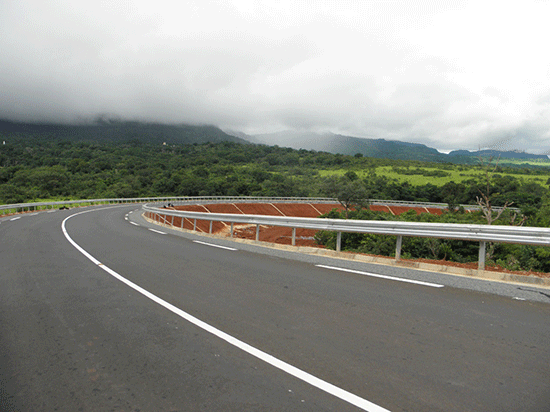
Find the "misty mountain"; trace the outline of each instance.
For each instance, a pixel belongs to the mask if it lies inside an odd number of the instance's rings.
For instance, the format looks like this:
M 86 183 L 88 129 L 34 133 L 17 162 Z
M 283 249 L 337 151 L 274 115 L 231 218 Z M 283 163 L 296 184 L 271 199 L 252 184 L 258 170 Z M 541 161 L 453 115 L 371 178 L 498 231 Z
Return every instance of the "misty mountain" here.
M 278 132 L 280 133 L 262 134 L 252 136 L 255 141 L 269 145 L 275 145 L 297 149 L 324 151 L 335 154 L 352 155 L 359 153 L 366 157 L 397 159 L 408 160 L 417 160 L 441 162 L 447 161 L 446 155 L 439 152 L 435 149 L 422 144 L 410 143 L 398 141 L 390 141 L 382 139 L 376 139 L 360 138 L 329 133 L 322 134 L 307 132 Z
M 78 141 L 113 142 L 111 143 L 122 142 L 164 143 L 171 144 L 200 144 L 210 142 L 216 143 L 226 141 L 249 144 L 246 140 L 227 134 L 215 126 L 204 125 L 200 126 L 182 124 L 178 125 L 172 125 L 131 121 L 105 120 L 99 120 L 91 124 L 70 125 L 43 123 L 45 124 L 22 123 L 0 120 L 0 134 L 4 139 L 10 136 L 45 138 Z
M 236 131 L 223 131 L 216 126 L 206 125 L 201 126 L 184 124 L 174 125 L 133 121 L 124 121 L 101 118 L 92 123 L 79 124 L 27 123 L 0 120 L 0 140 L 5 140 L 12 136 L 20 138 L 35 138 L 118 143 L 138 142 L 158 144 L 201 144 L 211 142 L 215 143 L 227 141 L 244 144 L 260 144 L 326 152 L 335 154 L 352 155 L 360 154 L 366 157 L 458 163 L 476 163 L 479 155 L 486 157 L 495 157 L 531 160 L 535 159 L 550 161 L 546 155 L 536 155 L 518 151 L 503 152 L 492 150 L 484 150 L 473 152 L 465 150 L 456 150 L 447 155 L 425 145 L 421 144 L 379 139 L 360 138 L 329 133 L 318 133 L 289 131 L 267 134 L 249 135 Z
M 448 156 L 453 157 L 463 156 L 466 157 L 471 157 L 476 159 L 480 156 L 485 157 L 502 158 L 530 160 L 540 160 L 549 161 L 548 155 L 540 155 L 532 154 L 521 151 L 513 150 L 515 151 L 502 151 L 487 149 L 485 150 L 480 150 L 472 152 L 465 150 L 459 150 L 451 151 Z

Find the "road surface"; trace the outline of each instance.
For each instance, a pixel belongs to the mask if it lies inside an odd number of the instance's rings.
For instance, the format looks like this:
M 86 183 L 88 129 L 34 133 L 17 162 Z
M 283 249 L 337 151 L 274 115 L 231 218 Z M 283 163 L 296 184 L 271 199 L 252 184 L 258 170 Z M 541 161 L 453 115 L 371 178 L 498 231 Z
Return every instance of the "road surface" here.
M 145 223 L 135 205 L 36 213 L 0 218 L 0 411 L 358 411 L 550 411 L 550 290 L 528 286 L 500 284 L 437 274 L 302 255 L 179 233 Z

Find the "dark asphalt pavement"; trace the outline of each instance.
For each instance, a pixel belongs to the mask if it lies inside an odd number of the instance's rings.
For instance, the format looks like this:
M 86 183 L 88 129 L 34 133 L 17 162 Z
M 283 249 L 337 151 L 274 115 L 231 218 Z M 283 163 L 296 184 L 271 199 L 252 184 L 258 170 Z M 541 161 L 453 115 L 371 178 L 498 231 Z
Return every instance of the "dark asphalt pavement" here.
M 125 218 L 136 206 L 93 208 L 66 221 L 67 233 L 80 247 L 113 271 L 170 304 L 245 343 L 348 392 L 391 411 L 550 411 L 550 302 L 537 302 L 449 286 L 434 288 L 324 269 L 305 259 L 288 259 L 273 252 L 256 253 L 242 245 L 202 238 L 204 242 L 231 245 L 239 250 L 227 250 L 193 242 L 195 235 L 179 236 L 157 226 L 165 235 L 151 231 L 136 211 Z M 189 322 L 111 276 L 73 247 L 62 233 L 61 222 L 81 209 L 0 219 L 0 411 L 352 411 L 360 409 L 249 354 Z M 325 259 L 322 263 L 336 266 L 344 264 L 336 259 Z M 409 271 L 411 277 L 422 274 Z

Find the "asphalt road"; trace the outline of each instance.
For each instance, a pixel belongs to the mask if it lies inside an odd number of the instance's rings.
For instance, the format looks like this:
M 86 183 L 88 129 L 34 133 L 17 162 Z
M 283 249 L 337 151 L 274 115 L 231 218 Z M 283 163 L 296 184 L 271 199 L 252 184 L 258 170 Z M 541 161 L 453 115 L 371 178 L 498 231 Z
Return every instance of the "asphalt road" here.
M 424 411 L 550 411 L 550 290 L 471 280 L 444 275 L 295 254 L 179 233 L 145 223 L 134 206 L 37 213 L 0 219 L 0 411 L 353 411 L 357 410 Z M 68 235 L 82 251 L 69 242 L 62 230 L 62 221 Z M 332 268 L 349 269 L 365 273 L 343 272 Z M 409 283 L 401 280 L 416 280 L 427 283 Z

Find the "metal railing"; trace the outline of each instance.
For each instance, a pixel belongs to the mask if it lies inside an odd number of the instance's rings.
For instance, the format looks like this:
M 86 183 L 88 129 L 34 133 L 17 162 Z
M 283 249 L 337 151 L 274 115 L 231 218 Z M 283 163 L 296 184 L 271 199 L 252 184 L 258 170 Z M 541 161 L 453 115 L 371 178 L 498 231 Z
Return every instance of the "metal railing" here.
M 66 200 L 50 202 L 44 202 L 24 203 L 0 205 L 0 215 L 4 215 L 14 213 L 19 213 L 23 212 L 45 210 L 64 207 L 70 207 L 94 205 L 109 204 L 137 203 L 156 202 L 179 202 L 183 204 L 186 200 L 195 199 L 190 197 L 185 196 L 183 197 L 150 197 L 128 198 L 114 198 L 96 199 L 74 200 Z M 204 198 L 196 198 L 199 199 L 216 199 L 216 197 L 206 197 Z
M 398 261 L 401 256 L 402 240 L 404 236 L 449 239 L 455 239 L 479 242 L 478 269 L 485 269 L 486 242 L 538 245 L 543 246 L 550 246 L 550 228 L 484 225 L 436 223 L 426 223 L 391 221 L 378 221 L 331 219 L 257 215 L 194 212 L 168 209 L 155 205 L 147 204 L 142 206 L 143 211 L 157 221 L 162 216 L 165 223 L 169 223 L 165 216 L 186 218 L 194 221 L 194 231 L 198 221 L 217 221 L 231 223 L 231 238 L 233 234 L 233 224 L 238 223 L 256 225 L 256 240 L 259 240 L 260 225 L 287 227 L 292 228 L 292 245 L 295 245 L 296 229 L 300 228 L 307 229 L 333 231 L 337 233 L 336 250 L 341 251 L 341 233 L 357 233 L 391 235 L 396 236 L 396 250 L 395 257 Z M 247 198 L 266 203 L 283 202 L 306 203 L 314 203 L 322 201 L 336 203 L 336 199 L 300 198 Z M 232 202 L 239 201 L 247 204 L 246 198 L 219 198 L 217 202 Z M 208 199 L 196 200 L 191 202 L 195 204 L 208 203 Z M 210 223 L 210 234 L 212 231 L 212 223 Z
M 170 202 L 177 205 L 190 204 L 231 202 L 244 202 L 248 203 L 257 202 L 306 202 L 329 203 L 338 203 L 337 199 L 332 198 L 280 197 L 226 196 L 199 196 L 195 197 L 187 196 L 169 196 L 166 197 L 113 198 L 76 200 L 66 200 L 50 202 L 44 202 L 24 203 L 0 205 L 0 214 L 18 213 L 28 211 L 50 209 L 57 208 L 65 206 L 70 207 L 103 204 L 159 202 Z M 368 203 L 372 205 L 393 206 L 420 207 L 444 209 L 448 208 L 447 203 L 420 202 L 393 200 L 387 200 L 369 199 Z M 480 209 L 479 205 L 464 205 L 462 204 L 458 206 L 471 211 Z M 500 207 L 494 207 L 493 210 L 500 210 Z M 507 208 L 511 210 L 519 211 L 519 209 Z

